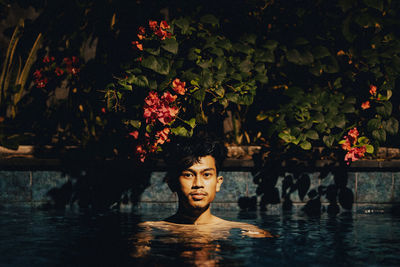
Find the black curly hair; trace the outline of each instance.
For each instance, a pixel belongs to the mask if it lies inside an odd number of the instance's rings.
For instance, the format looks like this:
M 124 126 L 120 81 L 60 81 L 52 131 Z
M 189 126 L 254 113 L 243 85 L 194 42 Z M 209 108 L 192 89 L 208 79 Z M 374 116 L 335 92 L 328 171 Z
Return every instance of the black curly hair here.
M 195 136 L 197 137 L 177 137 L 169 143 L 166 147 L 164 156 L 164 160 L 167 165 L 167 170 L 168 172 L 167 177 L 172 178 L 178 178 L 182 171 L 189 168 L 194 164 L 199 162 L 201 158 L 210 155 L 215 159 L 216 168 L 217 174 L 220 169 L 225 158 L 227 152 L 225 146 L 220 142 L 216 140 L 213 140 L 208 137 Z

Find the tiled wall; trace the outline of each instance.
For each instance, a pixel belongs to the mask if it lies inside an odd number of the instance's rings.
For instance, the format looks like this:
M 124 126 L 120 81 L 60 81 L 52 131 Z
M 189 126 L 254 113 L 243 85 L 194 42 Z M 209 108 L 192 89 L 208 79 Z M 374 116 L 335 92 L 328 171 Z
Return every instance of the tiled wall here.
M 0 205 L 28 205 L 39 206 L 52 200 L 48 193 L 53 189 L 58 189 L 73 179 L 59 171 L 0 171 Z M 349 172 L 346 186 L 353 194 L 354 202 L 353 209 L 358 210 L 373 211 L 371 210 L 385 211 L 394 204 L 400 205 L 400 172 L 391 172 Z M 257 196 L 259 202 L 260 198 L 256 193 L 257 186 L 253 181 L 253 177 L 249 171 L 222 171 L 220 175 L 224 176 L 224 180 L 221 190 L 217 195 L 213 205 L 213 209 L 239 209 L 238 200 L 242 197 L 250 197 Z M 166 173 L 160 171 L 156 171 L 151 174 L 149 185 L 141 195 L 137 207 L 141 209 L 175 208 L 177 199 L 176 195 L 170 191 L 168 187 L 163 180 Z M 320 180 L 318 171 L 306 174 L 310 177 L 311 184 L 309 190 L 317 189 L 320 185 L 327 186 L 335 183 L 333 175 L 330 174 L 326 177 Z M 302 201 L 297 191 L 290 193 L 290 198 L 293 203 L 294 208 L 302 207 L 310 198 L 306 195 Z M 279 177 L 275 185 L 281 195 L 283 177 Z M 268 209 L 273 210 L 281 210 L 281 204 L 268 205 Z M 323 195 L 320 201 L 325 204 L 329 203 Z

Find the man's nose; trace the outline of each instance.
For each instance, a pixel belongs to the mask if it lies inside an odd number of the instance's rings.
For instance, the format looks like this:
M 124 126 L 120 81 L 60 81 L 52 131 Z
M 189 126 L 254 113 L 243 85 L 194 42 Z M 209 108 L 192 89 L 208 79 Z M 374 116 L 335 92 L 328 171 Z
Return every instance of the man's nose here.
M 198 188 L 202 188 L 204 187 L 203 182 L 200 176 L 198 175 L 196 175 L 193 181 L 192 188 L 194 189 Z

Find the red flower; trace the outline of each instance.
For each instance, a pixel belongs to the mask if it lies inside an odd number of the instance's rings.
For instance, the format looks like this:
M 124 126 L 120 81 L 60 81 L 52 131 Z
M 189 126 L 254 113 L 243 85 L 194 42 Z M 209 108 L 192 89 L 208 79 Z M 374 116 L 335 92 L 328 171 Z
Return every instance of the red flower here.
M 150 29 L 153 29 L 151 30 L 156 31 L 158 26 L 158 25 L 157 21 L 155 21 L 149 20 L 149 25 Z
M 67 57 L 66 56 L 63 60 L 64 63 L 68 65 L 71 65 L 72 63 L 71 59 Z
M 55 60 L 55 58 L 53 57 L 46 56 L 43 58 L 43 62 L 45 63 L 49 63 Z
M 349 130 L 348 134 L 348 138 L 351 143 L 351 144 L 355 144 L 357 141 L 357 139 L 359 135 L 359 133 L 356 127 L 354 128 L 350 130 Z
M 79 58 L 75 56 L 72 56 L 72 63 L 77 64 L 79 62 Z
M 74 67 L 70 69 L 70 73 L 74 74 L 72 75 L 77 75 L 77 74 L 80 70 L 81 69 L 77 68 Z
M 146 157 L 147 152 L 143 147 L 142 145 L 138 145 L 137 147 L 136 145 L 136 149 L 135 153 L 136 153 L 138 157 L 141 162 L 145 162 L 144 161 Z
M 373 85 L 370 85 L 370 89 L 369 92 L 371 95 L 375 95 L 377 91 L 377 87 Z
M 347 136 L 343 137 L 345 138 L 345 143 L 341 144 L 342 149 L 348 151 L 351 149 L 351 145 L 350 141 Z
M 370 102 L 368 101 L 364 102 L 361 104 L 361 107 L 363 110 L 371 108 L 370 107 Z
M 177 93 L 183 95 L 184 95 L 186 91 L 185 86 L 185 82 L 181 82 L 177 77 L 172 83 L 173 90 Z
M 35 81 L 36 87 L 39 88 L 43 88 L 47 85 L 48 81 L 48 80 L 46 77 L 40 80 L 39 79 Z
M 56 66 L 55 72 L 57 76 L 61 76 L 64 72 L 61 68 L 57 67 Z
M 40 79 L 42 76 L 41 70 L 35 70 L 35 73 L 34 71 L 33 75 L 36 79 Z
M 142 26 L 141 25 L 138 29 L 138 33 L 142 35 L 146 34 L 145 33 L 145 28 Z
M 167 127 L 162 130 L 157 132 L 155 136 L 156 138 L 156 143 L 153 145 L 157 146 L 159 144 L 163 144 L 167 141 L 169 141 L 168 136 L 170 132 L 170 128 L 167 128 Z
M 106 111 L 105 107 L 103 107 L 102 106 L 101 111 L 104 115 L 106 112 Z
M 134 139 L 138 139 L 139 133 L 136 129 L 135 131 L 130 132 L 129 135 L 133 137 Z
M 166 101 L 166 102 L 170 103 L 174 102 L 177 98 L 177 96 L 176 95 L 172 95 L 171 93 L 167 91 L 168 92 L 165 92 L 161 98 L 161 99 Z
M 161 29 L 156 30 L 155 33 L 161 40 L 165 40 L 166 38 L 170 38 L 172 34 L 160 28 Z
M 157 93 L 158 92 L 151 91 L 145 99 L 145 103 L 149 106 L 152 106 L 159 105 L 160 101 L 159 97 Z
M 163 29 L 169 29 L 170 27 L 166 21 L 161 21 L 160 24 L 160 28 Z
M 142 51 L 143 49 L 143 45 L 141 44 L 137 41 L 132 41 L 132 43 L 135 47 L 136 46 L 137 49 Z
M 351 161 L 352 162 L 356 161 L 364 157 L 364 155 L 366 151 L 366 146 L 361 146 L 363 147 L 354 147 L 349 150 L 345 156 L 345 159 L 343 160 L 347 161 L 347 165 L 349 165 Z

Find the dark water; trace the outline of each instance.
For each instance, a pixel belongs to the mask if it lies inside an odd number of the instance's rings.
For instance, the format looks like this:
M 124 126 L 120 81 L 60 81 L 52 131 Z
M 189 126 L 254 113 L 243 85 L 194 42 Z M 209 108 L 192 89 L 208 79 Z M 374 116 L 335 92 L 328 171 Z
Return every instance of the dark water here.
M 144 214 L 112 212 L 101 213 L 90 211 L 83 212 L 61 211 L 42 211 L 30 209 L 2 208 L 0 212 L 0 266 L 183 266 L 350 266 L 400 266 L 400 218 L 387 214 L 343 214 L 332 218 L 326 215 L 316 218 L 297 215 L 287 215 L 275 216 L 259 213 L 217 212 L 221 218 L 252 223 L 280 236 L 273 239 L 257 239 L 243 236 L 239 229 L 232 229 L 229 235 L 222 237 L 212 232 L 203 239 L 191 238 L 191 233 L 177 235 L 168 231 L 155 230 L 151 232 L 151 236 L 142 243 L 131 237 L 148 233 L 138 232 L 137 223 L 144 220 L 157 220 L 170 214 L 166 212 L 148 213 Z M 137 254 L 138 248 L 145 250 Z

